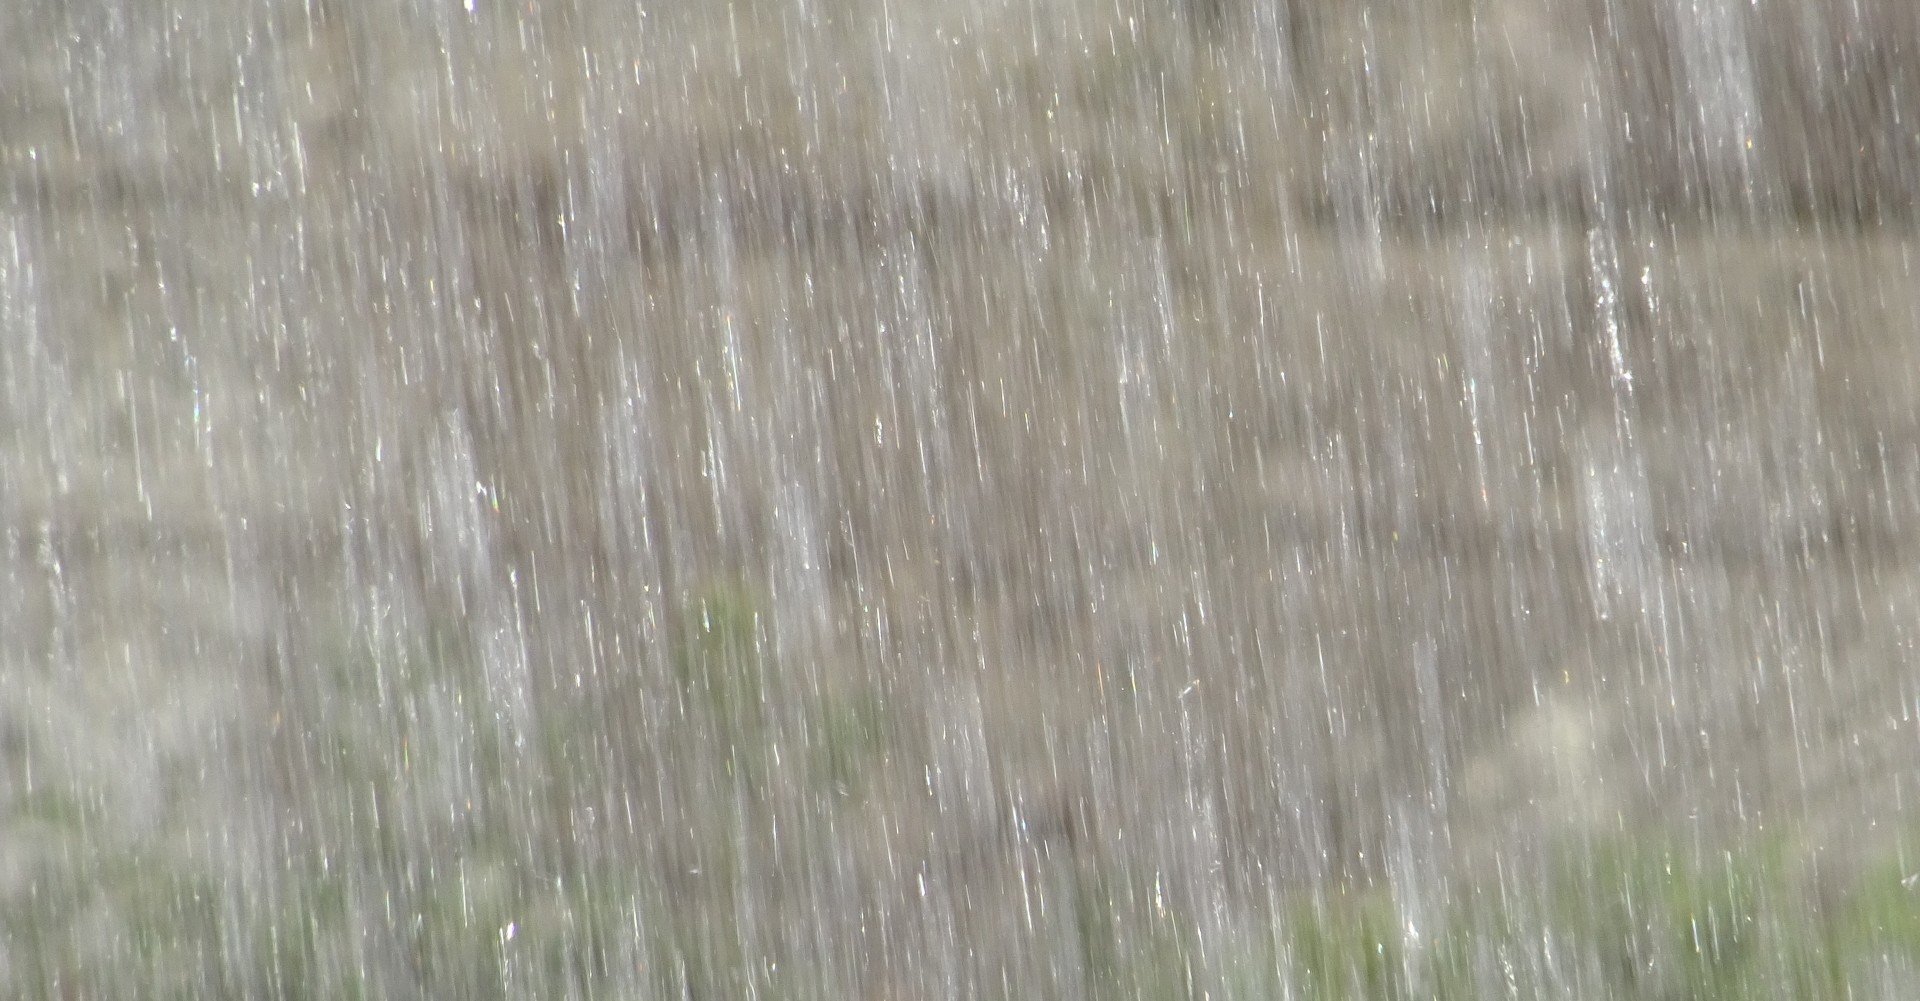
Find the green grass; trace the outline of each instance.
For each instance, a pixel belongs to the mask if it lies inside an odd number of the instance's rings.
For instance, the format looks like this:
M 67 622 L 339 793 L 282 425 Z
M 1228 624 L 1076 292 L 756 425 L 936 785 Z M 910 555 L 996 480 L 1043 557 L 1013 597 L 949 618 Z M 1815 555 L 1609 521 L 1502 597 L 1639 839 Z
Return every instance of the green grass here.
M 807 954 L 771 931 L 817 921 L 828 940 L 852 934 L 857 915 L 829 913 L 781 878 L 797 867 L 848 864 L 871 874 L 882 860 L 818 856 L 853 849 L 823 834 L 902 806 L 874 778 L 890 755 L 905 755 L 888 702 L 861 684 L 792 691 L 766 656 L 761 605 L 742 587 L 717 586 L 690 597 L 672 634 L 658 696 L 679 701 L 646 780 L 681 784 L 681 817 L 701 851 L 699 879 L 671 886 L 647 860 L 576 850 L 566 814 L 608 788 L 589 714 L 570 719 L 523 754 L 488 712 L 484 684 L 461 643 L 442 638 L 384 656 L 346 643 L 313 673 L 322 689 L 295 694 L 311 715 L 284 723 L 310 796 L 303 811 L 283 814 L 288 855 L 249 877 L 218 871 L 219 859 L 176 846 L 206 833 L 219 819 L 176 810 L 148 838 L 123 838 L 88 789 L 46 786 L 10 804 L 4 827 L 36 840 L 31 891 L 0 908 L 6 991 L 19 996 L 143 997 L 381 997 L 400 993 L 469 997 L 843 997 L 861 980 L 850 958 Z M 1017 957 L 974 956 L 1016 972 L 997 990 L 1148 1001 L 1290 997 L 1315 1001 L 1432 1001 L 1481 998 L 1858 999 L 1920 967 L 1920 893 L 1909 881 L 1920 846 L 1918 830 L 1854 878 L 1814 893 L 1801 852 L 1783 837 L 1758 838 L 1706 849 L 1654 832 L 1601 844 L 1573 844 L 1514 861 L 1531 876 L 1426 886 L 1417 929 L 1390 888 L 1298 888 L 1266 917 L 1189 914 L 1164 897 L 1147 857 L 1041 859 L 1011 890 L 949 888 L 917 905 L 936 923 L 944 906 L 1010 916 L 1045 896 Z M 823 837 L 772 862 L 772 832 L 799 820 Z M 667 834 L 641 827 L 635 850 L 651 854 Z M 768 763 L 785 753 L 778 790 Z M 1018 980 L 1047 969 L 1046 984 Z

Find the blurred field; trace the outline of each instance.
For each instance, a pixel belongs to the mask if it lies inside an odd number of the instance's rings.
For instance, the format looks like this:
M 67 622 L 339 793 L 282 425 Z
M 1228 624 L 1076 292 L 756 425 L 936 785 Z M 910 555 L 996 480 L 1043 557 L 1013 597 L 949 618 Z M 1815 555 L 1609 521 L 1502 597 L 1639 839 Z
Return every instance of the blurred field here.
M 1913 225 L 1920 176 L 1920 6 L 1875 2 L 1012 2 L 458 3 L 123 4 L 28 0 L 0 17 L 0 796 L 0 992 L 33 997 L 1901 997 L 1920 959 L 1912 896 L 1920 569 L 1920 296 Z

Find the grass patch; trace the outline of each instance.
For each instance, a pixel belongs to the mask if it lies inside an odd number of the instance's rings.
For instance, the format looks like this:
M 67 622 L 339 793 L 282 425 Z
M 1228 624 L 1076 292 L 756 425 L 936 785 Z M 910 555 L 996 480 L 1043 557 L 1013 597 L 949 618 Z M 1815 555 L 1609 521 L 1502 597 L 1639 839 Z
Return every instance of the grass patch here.
M 0 902 L 5 989 L 14 996 L 149 997 L 612 996 L 839 997 L 860 981 L 855 953 L 815 955 L 792 943 L 850 940 L 857 915 L 830 913 L 808 895 L 821 885 L 858 888 L 887 863 L 849 856 L 835 825 L 870 817 L 896 725 L 885 698 L 859 685 L 790 695 L 763 642 L 765 612 L 746 590 L 718 585 L 688 601 L 671 635 L 669 692 L 680 701 L 644 781 L 674 785 L 676 814 L 628 836 L 636 852 L 659 850 L 673 824 L 689 837 L 688 864 L 655 867 L 571 840 L 579 807 L 616 808 L 591 714 L 544 720 L 554 741 L 527 755 L 509 746 L 468 645 L 444 637 L 385 652 L 347 645 L 288 698 L 283 748 L 300 762 L 301 813 L 277 816 L 287 853 L 262 871 L 216 872 L 219 859 L 184 848 L 218 821 L 182 807 L 145 838 L 119 838 L 107 799 L 81 787 L 44 787 L 7 803 L 7 829 L 33 834 L 36 874 L 25 897 Z M 1652 834 L 1520 860 L 1534 876 L 1420 887 L 1423 909 L 1411 916 L 1390 889 L 1299 891 L 1264 919 L 1185 913 L 1162 891 L 1144 856 L 1036 857 L 1015 901 L 984 892 L 962 900 L 941 889 L 884 920 L 939 925 L 945 907 L 979 916 L 1018 907 L 1031 916 L 1025 957 L 977 957 L 1008 970 L 1047 970 L 1047 984 L 1006 981 L 1007 994 L 1166 1001 L 1287 997 L 1316 1001 L 1431 1001 L 1480 998 L 1883 999 L 1920 970 L 1920 830 L 1848 883 L 1815 890 L 1794 844 L 1775 838 L 1704 850 Z M 805 922 L 824 922 L 817 938 L 787 933 Z M 869 945 L 892 937 L 862 926 Z

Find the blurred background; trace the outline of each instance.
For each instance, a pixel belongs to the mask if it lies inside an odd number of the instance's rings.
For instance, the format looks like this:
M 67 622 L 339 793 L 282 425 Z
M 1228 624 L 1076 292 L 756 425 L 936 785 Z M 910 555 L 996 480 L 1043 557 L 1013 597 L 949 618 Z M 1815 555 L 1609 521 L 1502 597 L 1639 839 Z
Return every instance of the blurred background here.
M 0 994 L 37 998 L 924 999 L 1907 998 L 1920 980 L 1920 672 L 1920 247 L 1920 7 L 1901 0 L 722 0 L 14 1 L 0 31 Z

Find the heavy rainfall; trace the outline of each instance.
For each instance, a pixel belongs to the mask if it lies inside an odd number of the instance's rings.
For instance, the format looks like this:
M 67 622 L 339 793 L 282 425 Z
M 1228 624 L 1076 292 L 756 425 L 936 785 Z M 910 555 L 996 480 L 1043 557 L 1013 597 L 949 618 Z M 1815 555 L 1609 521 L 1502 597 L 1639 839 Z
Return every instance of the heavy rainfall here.
M 13 0 L 0 18 L 0 990 L 19 998 L 917 999 L 1896 999 L 1920 983 L 1920 175 L 1920 6 L 1904 0 L 369 0 Z

